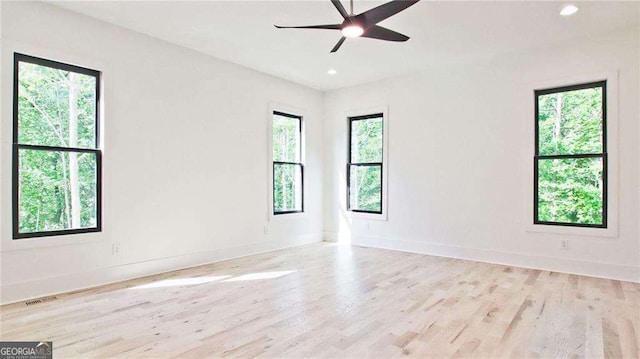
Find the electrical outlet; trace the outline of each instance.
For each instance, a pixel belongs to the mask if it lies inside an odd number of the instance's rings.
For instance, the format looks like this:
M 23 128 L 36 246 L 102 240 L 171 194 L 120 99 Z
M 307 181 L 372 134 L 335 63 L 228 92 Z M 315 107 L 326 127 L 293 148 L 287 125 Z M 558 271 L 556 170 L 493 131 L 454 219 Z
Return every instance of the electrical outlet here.
M 569 249 L 569 245 L 568 240 L 562 240 L 560 244 L 560 249 L 564 250 L 568 250 Z
M 112 247 L 112 254 L 115 255 L 116 255 L 120 253 L 120 244 L 118 243 L 114 243 Z

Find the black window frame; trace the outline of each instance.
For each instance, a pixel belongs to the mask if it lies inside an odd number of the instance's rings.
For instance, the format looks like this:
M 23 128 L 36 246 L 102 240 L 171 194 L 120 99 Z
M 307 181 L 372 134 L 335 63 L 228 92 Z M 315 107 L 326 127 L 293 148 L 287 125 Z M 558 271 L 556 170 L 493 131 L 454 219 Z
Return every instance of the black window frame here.
M 14 57 L 13 96 L 13 139 L 12 144 L 13 150 L 12 173 L 12 208 L 13 240 L 20 239 L 101 232 L 102 230 L 102 153 L 100 140 L 101 72 L 96 70 L 15 52 Z M 88 153 L 94 154 L 96 159 L 96 225 L 92 227 L 22 233 L 19 230 L 20 221 L 19 208 L 19 149 L 46 151 Z M 25 144 L 19 143 L 19 62 L 24 62 L 85 75 L 95 77 L 96 81 L 95 138 L 94 148 L 83 148 Z
M 607 80 L 598 81 L 574 85 L 551 88 L 534 91 L 535 111 L 534 121 L 535 123 L 535 142 L 534 165 L 534 186 L 533 219 L 535 225 L 544 225 L 606 229 L 608 225 L 608 163 L 607 140 Z M 602 194 L 602 224 L 590 224 L 563 222 L 543 221 L 539 220 L 538 206 L 539 198 L 539 160 L 567 159 L 590 159 L 592 158 L 601 158 L 603 167 L 602 172 L 603 189 Z M 562 92 L 565 92 L 588 89 L 593 88 L 602 88 L 602 152 L 598 153 L 568 154 L 540 155 L 539 150 L 539 96 Z
M 374 113 L 376 114 L 348 117 L 349 130 L 348 133 L 348 150 L 347 175 L 347 192 L 347 203 L 347 211 L 359 213 L 382 215 L 383 214 L 384 194 L 384 171 L 383 173 L 384 165 L 384 134 L 385 128 L 384 117 L 384 113 Z M 380 162 L 352 162 L 352 138 L 353 122 L 372 119 L 383 118 L 382 135 L 382 157 Z M 351 208 L 351 204 L 350 200 L 351 196 L 351 189 L 350 185 L 351 181 L 351 166 L 360 167 L 380 167 L 380 211 L 371 211 Z
M 303 153 L 302 149 L 303 145 L 303 116 L 291 114 L 274 110 L 271 119 L 273 125 L 273 116 L 280 116 L 298 120 L 299 122 L 299 126 L 298 157 L 300 162 L 276 161 L 272 159 L 272 211 L 274 216 L 297 213 L 304 213 L 304 173 Z M 300 210 L 294 210 L 276 211 L 275 200 L 275 170 L 276 166 L 281 166 L 283 165 L 295 165 L 299 167 L 301 172 L 301 205 Z M 273 156 L 273 145 L 272 143 L 271 152 Z M 273 138 L 273 131 L 271 135 Z

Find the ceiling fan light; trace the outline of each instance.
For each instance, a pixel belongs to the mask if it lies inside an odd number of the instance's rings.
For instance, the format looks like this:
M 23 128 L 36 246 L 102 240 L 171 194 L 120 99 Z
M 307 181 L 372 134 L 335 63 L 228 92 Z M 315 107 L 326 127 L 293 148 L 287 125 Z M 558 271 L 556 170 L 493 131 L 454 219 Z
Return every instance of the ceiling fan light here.
M 364 31 L 363 28 L 357 25 L 351 25 L 344 27 L 341 31 L 343 36 L 349 38 L 353 38 L 358 37 L 362 35 Z

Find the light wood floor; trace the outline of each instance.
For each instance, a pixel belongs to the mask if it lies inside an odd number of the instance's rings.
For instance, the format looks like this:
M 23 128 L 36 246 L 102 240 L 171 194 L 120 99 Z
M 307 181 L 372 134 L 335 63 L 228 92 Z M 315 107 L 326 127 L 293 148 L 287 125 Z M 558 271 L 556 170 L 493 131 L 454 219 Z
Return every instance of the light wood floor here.
M 640 285 L 631 283 L 376 249 L 322 243 L 258 255 L 126 282 L 62 296 L 58 300 L 30 306 L 19 304 L 1 307 L 1 340 L 53 340 L 55 358 L 172 357 L 180 358 L 217 357 L 323 358 L 460 357 L 570 358 L 578 357 L 639 358 Z

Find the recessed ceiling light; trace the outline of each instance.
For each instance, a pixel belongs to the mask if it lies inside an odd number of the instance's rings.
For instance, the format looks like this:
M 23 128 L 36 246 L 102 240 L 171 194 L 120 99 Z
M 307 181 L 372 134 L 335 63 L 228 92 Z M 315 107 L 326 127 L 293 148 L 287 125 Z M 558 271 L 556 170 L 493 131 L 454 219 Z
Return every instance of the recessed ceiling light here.
M 363 34 L 364 30 L 361 26 L 355 25 L 351 25 L 344 27 L 341 31 L 343 36 L 346 37 L 351 38 L 358 37 Z
M 334 75 L 337 74 L 337 71 L 334 69 L 330 69 L 326 72 L 330 75 Z
M 575 14 L 579 9 L 577 6 L 573 5 L 567 5 L 561 10 L 560 14 L 563 16 L 569 16 Z

